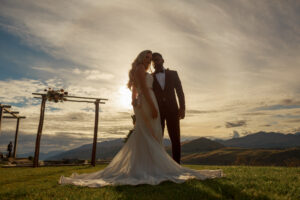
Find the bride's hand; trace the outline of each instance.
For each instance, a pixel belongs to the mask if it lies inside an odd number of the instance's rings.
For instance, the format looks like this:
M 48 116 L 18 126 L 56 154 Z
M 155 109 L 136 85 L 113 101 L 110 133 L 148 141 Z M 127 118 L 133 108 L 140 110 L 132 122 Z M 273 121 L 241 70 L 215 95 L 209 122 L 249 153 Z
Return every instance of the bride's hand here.
M 131 105 L 134 107 L 140 107 L 141 104 L 139 99 L 134 99 L 133 101 L 132 99 Z
M 158 112 L 156 108 L 154 106 L 152 109 L 152 118 L 154 119 L 158 117 Z

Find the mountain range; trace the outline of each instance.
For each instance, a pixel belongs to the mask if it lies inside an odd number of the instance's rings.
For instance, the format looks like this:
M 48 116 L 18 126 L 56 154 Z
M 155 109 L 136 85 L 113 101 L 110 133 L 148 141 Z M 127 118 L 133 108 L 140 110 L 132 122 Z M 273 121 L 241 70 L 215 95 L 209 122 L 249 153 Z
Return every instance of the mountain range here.
M 198 154 L 204 155 L 209 152 L 211 153 L 215 151 L 216 153 L 222 149 L 224 150 L 224 154 L 223 157 L 229 156 L 228 151 L 241 152 L 255 152 L 255 149 L 283 149 L 296 147 L 300 147 L 300 134 L 286 134 L 271 132 L 258 132 L 253 134 L 238 138 L 235 138 L 227 140 L 211 140 L 203 137 L 189 141 L 182 142 L 181 147 L 182 157 L 184 158 L 183 161 L 187 163 L 194 163 L 197 159 L 200 162 L 198 158 L 202 161 L 205 159 Z M 43 159 L 48 160 L 75 159 L 89 160 L 91 157 L 92 144 L 86 144 L 74 149 L 65 152 L 61 152 L 54 155 L 51 152 L 49 156 Z M 121 148 L 124 144 L 124 139 L 116 139 L 114 140 L 106 141 L 97 143 L 96 159 L 107 160 L 112 159 Z M 171 148 L 169 139 L 164 139 L 164 144 L 168 153 L 171 155 Z M 215 154 L 211 159 L 219 160 Z M 244 149 L 250 149 L 247 151 Z M 239 156 L 235 156 L 236 159 Z
M 227 147 L 219 149 L 208 152 L 199 153 L 195 153 L 183 156 L 181 160 L 183 164 L 218 165 L 245 165 L 268 166 L 281 166 L 296 167 L 300 166 L 300 147 L 291 148 L 285 149 L 249 149 L 234 147 Z
M 99 159 L 104 160 L 109 160 L 113 158 L 118 152 L 122 147 L 124 144 L 124 139 L 116 139 L 114 140 L 106 141 L 97 143 L 96 159 L 99 160 Z M 91 159 L 92 148 L 92 144 L 86 144 L 74 149 L 54 155 L 55 156 L 46 157 L 45 160 L 55 160 L 70 159 L 74 159 L 87 160 Z M 170 140 L 166 139 L 165 138 L 163 142 L 166 147 L 167 147 L 171 144 Z
M 202 152 L 206 152 L 222 148 L 226 147 L 224 145 L 217 142 L 203 137 L 189 141 L 183 142 L 181 144 L 181 152 L 182 156 L 190 154 L 197 152 L 198 153 Z M 166 148 L 167 152 L 171 155 L 172 153 L 172 151 L 171 146 Z
M 299 132 L 295 134 L 285 134 L 273 132 L 259 132 L 254 134 L 250 134 L 243 137 L 238 138 L 234 138 L 227 140 L 215 140 L 218 142 L 222 144 L 227 147 L 231 147 L 250 148 L 283 148 L 300 147 L 300 136 Z

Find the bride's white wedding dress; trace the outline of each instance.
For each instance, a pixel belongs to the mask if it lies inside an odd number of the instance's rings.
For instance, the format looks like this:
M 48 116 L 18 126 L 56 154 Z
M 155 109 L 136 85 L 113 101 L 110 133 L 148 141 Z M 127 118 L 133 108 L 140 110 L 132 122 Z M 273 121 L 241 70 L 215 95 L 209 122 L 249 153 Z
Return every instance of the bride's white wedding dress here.
M 180 183 L 193 178 L 203 180 L 209 178 L 215 178 L 224 176 L 222 170 L 194 170 L 178 165 L 166 152 L 162 143 L 163 140 L 161 126 L 159 116 L 155 120 L 151 116 L 151 111 L 145 98 L 140 94 L 140 106 L 134 108 L 136 119 L 135 129 L 127 141 L 122 148 L 105 169 L 92 173 L 88 173 L 80 174 L 74 173 L 69 177 L 60 176 L 59 184 L 69 184 L 92 187 L 100 187 L 110 185 L 130 185 L 147 184 L 156 185 L 164 181 L 171 181 L 176 183 Z M 159 108 L 152 88 L 153 76 L 147 73 L 146 76 L 146 84 L 149 89 L 150 95 L 157 109 Z M 156 139 L 152 136 L 155 135 Z

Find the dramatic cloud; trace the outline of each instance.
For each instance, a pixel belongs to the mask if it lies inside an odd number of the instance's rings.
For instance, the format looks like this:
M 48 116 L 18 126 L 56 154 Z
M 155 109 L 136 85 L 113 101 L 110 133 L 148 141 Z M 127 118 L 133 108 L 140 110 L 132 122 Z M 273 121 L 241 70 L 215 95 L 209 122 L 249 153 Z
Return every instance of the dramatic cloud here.
M 287 109 L 291 109 L 300 108 L 300 105 L 273 105 L 271 106 L 261 107 L 254 109 L 258 111 L 263 110 L 276 110 Z
M 242 126 L 246 126 L 247 125 L 245 120 L 238 120 L 240 121 L 232 122 L 226 122 L 226 128 L 238 127 Z
M 129 69 L 133 60 L 140 51 L 148 49 L 162 53 L 165 60 L 165 67 L 178 71 L 186 97 L 187 116 L 181 123 L 182 137 L 210 136 L 225 137 L 231 136 L 227 128 L 236 127 L 241 135 L 243 132 L 267 131 L 290 132 L 296 128 L 300 111 L 300 86 L 299 81 L 300 67 L 300 23 L 299 1 L 258 1 L 236 0 L 225 1 L 186 1 L 180 0 L 152 1 L 138 0 L 122 1 L 118 0 L 106 1 L 89 0 L 85 1 L 74 0 L 66 1 L 3 0 L 0 4 L 0 32 L 1 36 L 0 57 L 0 102 L 12 105 L 28 118 L 22 121 L 22 131 L 33 135 L 37 129 L 40 101 L 32 98 L 31 92 L 39 92 L 48 87 L 63 88 L 73 95 L 108 98 L 108 102 L 100 107 L 100 137 L 116 137 L 125 135 L 132 126 L 130 101 L 130 92 L 126 87 Z M 45 134 L 53 135 L 57 132 L 61 132 L 89 134 L 93 127 L 94 105 L 66 102 L 62 104 L 47 103 Z M 3 125 L 9 130 L 13 131 L 14 123 L 6 120 Z M 61 121 L 66 122 L 61 126 Z
M 298 98 L 297 100 L 293 99 L 284 99 L 283 101 L 282 99 L 282 104 L 287 105 L 300 105 L 300 101 Z
M 269 127 L 273 125 L 270 124 L 266 124 L 261 126 L 265 127 Z
M 114 76 L 111 74 L 101 72 L 97 70 L 86 70 L 84 71 L 77 68 L 73 70 L 73 73 L 80 75 L 85 75 L 87 80 L 111 80 Z
M 300 122 L 300 118 L 296 119 L 286 120 L 286 122 L 291 123 L 295 123 L 299 124 Z
M 0 81 L 0 89 L 1 87 L 0 94 L 0 101 L 2 102 L 17 103 L 23 103 L 29 100 L 32 100 L 32 92 L 40 92 L 42 87 L 43 88 L 47 88 L 47 83 L 42 83 L 41 81 L 35 80 L 22 79 L 20 80 L 12 80 Z M 54 86 L 60 85 L 58 81 L 57 81 L 58 84 Z
M 264 115 L 268 115 L 268 113 L 258 112 L 252 112 L 248 113 L 243 113 L 243 115 L 245 115 L 248 116 L 246 115 L 251 116 L 255 116 Z
M 232 138 L 239 138 L 240 136 L 240 134 L 236 131 L 234 129 L 233 133 Z

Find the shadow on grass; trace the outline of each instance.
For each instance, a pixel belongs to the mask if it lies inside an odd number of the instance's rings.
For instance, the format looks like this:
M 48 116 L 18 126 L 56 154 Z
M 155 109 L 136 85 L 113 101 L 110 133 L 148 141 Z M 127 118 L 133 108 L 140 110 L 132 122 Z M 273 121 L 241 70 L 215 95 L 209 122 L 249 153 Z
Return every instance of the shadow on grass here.
M 125 186 L 109 187 L 113 190 L 121 195 L 122 199 L 186 199 L 190 199 L 188 200 L 197 199 L 239 199 L 248 200 L 263 199 L 267 200 L 270 198 L 266 195 L 252 194 L 247 194 L 243 192 L 243 188 L 233 185 L 230 180 L 226 178 L 221 179 L 205 180 L 204 181 L 196 180 L 188 180 L 187 182 L 180 184 L 173 183 L 168 181 L 156 186 L 147 185 L 129 186 Z

